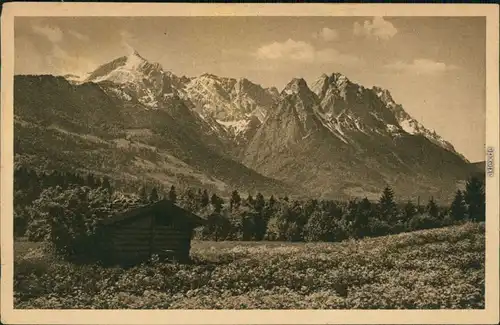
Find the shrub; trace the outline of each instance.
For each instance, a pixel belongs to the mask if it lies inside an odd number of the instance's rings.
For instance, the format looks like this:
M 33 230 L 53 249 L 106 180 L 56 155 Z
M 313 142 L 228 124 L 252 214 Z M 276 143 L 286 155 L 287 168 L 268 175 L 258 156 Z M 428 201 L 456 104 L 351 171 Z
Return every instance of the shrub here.
M 418 214 L 413 217 L 412 218 L 409 223 L 409 228 L 412 230 L 421 230 L 435 228 L 441 226 L 441 225 L 438 219 L 432 217 L 431 215 L 427 213 L 422 213 L 424 214 Z
M 369 225 L 370 235 L 375 237 L 379 236 L 383 236 L 389 234 L 391 230 L 391 227 L 387 221 L 375 218 L 370 220 Z
M 334 241 L 334 232 L 333 230 L 334 226 L 333 222 L 332 217 L 325 212 L 321 211 L 315 211 L 310 217 L 305 227 L 305 239 L 308 241 Z
M 134 204 L 139 199 L 135 198 L 128 200 L 119 193 L 110 193 L 108 189 L 100 188 L 93 189 L 89 187 L 74 186 L 64 190 L 60 187 L 50 188 L 43 191 L 40 198 L 36 200 L 31 208 L 33 223 L 28 229 L 28 238 L 39 240 L 48 240 L 52 243 L 57 254 L 61 255 L 70 260 L 80 260 L 84 259 L 97 260 L 104 258 L 106 243 L 106 238 L 102 236 L 99 225 L 101 221 L 110 215 L 121 211 L 130 204 Z

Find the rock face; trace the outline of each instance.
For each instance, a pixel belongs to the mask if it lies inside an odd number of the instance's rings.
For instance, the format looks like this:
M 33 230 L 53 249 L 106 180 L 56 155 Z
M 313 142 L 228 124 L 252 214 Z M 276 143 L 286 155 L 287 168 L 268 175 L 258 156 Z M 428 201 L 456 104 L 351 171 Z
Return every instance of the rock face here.
M 33 167 L 44 166 L 50 169 L 92 171 L 99 175 L 106 174 L 121 181 L 147 181 L 160 184 L 202 187 L 225 195 L 234 189 L 271 194 L 293 192 L 293 188 L 282 182 L 263 176 L 222 152 L 226 146 L 214 129 L 209 135 L 210 126 L 180 98 L 161 101 L 155 109 L 137 101 L 124 99 L 116 95 L 117 85 L 104 81 L 97 83 L 87 82 L 80 85 L 73 85 L 62 77 L 46 76 L 15 76 L 15 105 L 14 103 L 16 141 L 15 145 L 16 163 L 29 165 Z
M 329 76 L 323 74 L 313 84 L 311 91 L 303 79 L 294 79 L 282 91 L 277 109 L 270 114 L 249 144 L 245 153 L 244 163 L 265 175 L 297 184 L 301 184 L 316 195 L 329 197 L 362 196 L 377 197 L 382 187 L 392 185 L 400 195 L 407 197 L 422 195 L 444 197 L 449 190 L 451 194 L 458 181 L 470 172 L 468 162 L 454 150 L 453 146 L 425 128 L 405 112 L 402 107 L 394 102 L 388 91 L 377 88 L 369 89 L 351 82 L 346 76 L 336 73 Z M 414 129 L 409 129 L 409 125 L 414 125 Z
M 265 89 L 245 78 L 237 79 L 219 77 L 208 73 L 194 78 L 179 77 L 168 71 L 164 71 L 159 64 L 147 62 L 136 50 L 133 54 L 116 59 L 99 67 L 88 76 L 84 81 L 101 84 L 112 95 L 124 101 L 140 103 L 147 109 L 159 109 L 169 105 L 172 101 L 181 100 L 201 119 L 208 134 L 215 133 L 221 140 L 226 142 L 226 151 L 238 150 L 253 136 L 278 96 L 276 89 Z M 229 148 L 234 141 L 238 148 Z
M 471 171 L 470 164 L 449 143 L 407 114 L 401 105 L 394 101 L 389 91 L 377 87 L 367 88 L 352 82 L 340 73 L 323 74 L 309 87 L 305 80 L 298 78 L 292 79 L 280 93 L 275 87 L 265 88 L 244 78 L 235 79 L 206 74 L 196 77 L 180 77 L 147 60 L 135 51 L 131 55 L 118 58 L 101 66 L 83 77 L 68 75 L 64 77 L 42 76 L 16 76 L 15 114 L 20 126 L 26 122 L 45 127 L 49 120 L 58 128 L 85 136 L 105 137 L 109 141 L 132 140 L 160 151 L 178 160 L 198 183 L 200 178 L 209 179 L 223 187 L 235 187 L 268 192 L 298 192 L 304 195 L 328 197 L 378 196 L 383 187 L 390 184 L 400 196 L 409 197 L 420 195 L 442 197 L 452 194 L 458 182 L 468 176 Z M 43 146 L 50 149 L 52 145 L 50 139 Z M 164 182 L 174 182 L 174 178 L 164 177 Z M 115 167 L 117 173 L 125 171 Z M 39 104 L 43 109 L 34 108 Z

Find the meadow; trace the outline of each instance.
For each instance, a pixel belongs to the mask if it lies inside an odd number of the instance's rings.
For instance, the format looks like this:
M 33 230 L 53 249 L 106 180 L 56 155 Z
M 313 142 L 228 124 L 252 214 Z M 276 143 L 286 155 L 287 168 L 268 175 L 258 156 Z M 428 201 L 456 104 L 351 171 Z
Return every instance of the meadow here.
M 127 269 L 117 267 L 107 268 L 96 265 L 76 265 L 61 261 L 39 243 L 17 242 L 15 246 L 15 308 L 60 309 L 315 309 L 484 309 L 485 247 L 484 223 L 466 223 L 450 227 L 333 243 L 236 242 L 193 241 L 191 253 L 193 260 L 191 264 L 176 264 L 153 261 Z

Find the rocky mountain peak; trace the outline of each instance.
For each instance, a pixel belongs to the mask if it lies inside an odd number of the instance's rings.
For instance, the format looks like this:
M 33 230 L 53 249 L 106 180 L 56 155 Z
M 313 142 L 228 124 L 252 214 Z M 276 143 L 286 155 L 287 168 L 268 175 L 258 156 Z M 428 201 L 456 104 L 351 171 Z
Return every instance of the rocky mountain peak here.
M 402 106 L 396 103 L 389 91 L 380 87 L 366 88 L 353 82 L 343 74 L 338 72 L 323 74 L 313 82 L 311 89 L 303 78 L 294 78 L 279 92 L 275 87 L 265 88 L 245 78 L 238 79 L 221 77 L 208 72 L 192 78 L 178 77 L 170 72 L 165 72 L 158 63 L 152 63 L 143 57 L 136 49 L 127 56 L 121 57 L 103 65 L 90 74 L 87 80 L 98 83 L 102 81 L 110 82 L 103 86 L 110 93 L 128 101 L 132 100 L 140 102 L 147 108 L 167 108 L 172 100 L 177 101 L 179 96 L 190 109 L 195 109 L 215 131 L 221 128 L 231 131 L 234 135 L 251 134 L 246 131 L 257 128 L 257 120 L 262 124 L 272 111 L 292 124 L 298 121 L 301 136 L 324 125 L 335 136 L 349 137 L 348 133 L 383 134 L 387 134 L 386 129 L 397 130 L 388 132 L 399 136 L 401 129 L 411 135 L 420 134 L 447 150 L 453 151 L 452 146 L 434 133 L 428 130 L 406 113 Z M 75 78 L 68 75 L 67 80 Z
M 253 83 L 247 79 L 245 78 L 241 78 L 239 79 L 238 79 L 234 86 L 233 91 L 237 94 L 247 92 L 254 92 L 258 89 L 256 88 L 261 88 L 261 87 Z
M 127 56 L 120 57 L 108 63 L 102 65 L 90 73 L 86 81 L 98 82 L 105 81 L 111 81 L 115 83 L 120 84 L 140 82 L 144 77 L 149 78 L 159 78 L 162 73 L 163 75 L 163 69 L 159 63 L 151 63 L 139 54 L 138 50 L 135 50 Z
M 320 99 L 334 95 L 336 97 L 341 97 L 345 98 L 349 87 L 354 88 L 349 86 L 354 85 L 346 76 L 340 73 L 335 72 L 330 75 L 323 74 L 313 82 L 311 89 Z
M 377 95 L 386 105 L 395 106 L 396 104 L 389 90 L 376 86 L 375 85 L 372 89 Z
M 279 90 L 275 87 L 268 87 L 270 88 L 266 88 L 266 90 L 270 95 L 274 97 L 278 97 L 279 95 Z
M 294 78 L 287 84 L 281 93 L 281 97 L 284 101 L 288 103 L 287 105 L 294 105 L 296 109 L 300 112 L 305 112 L 312 113 L 313 111 L 319 104 L 317 95 L 310 90 L 308 86 L 306 81 L 302 78 Z
M 309 89 L 306 81 L 302 78 L 293 78 L 284 88 L 281 93 L 284 96 L 294 94 L 300 94 L 306 92 L 306 93 L 311 91 Z
M 251 82 L 251 81 L 246 78 L 240 78 L 237 80 L 237 84 L 241 87 L 249 87 L 255 84 Z
M 130 56 L 133 56 L 138 57 L 144 60 L 144 59 L 139 53 L 136 49 L 133 49 L 133 50 Z

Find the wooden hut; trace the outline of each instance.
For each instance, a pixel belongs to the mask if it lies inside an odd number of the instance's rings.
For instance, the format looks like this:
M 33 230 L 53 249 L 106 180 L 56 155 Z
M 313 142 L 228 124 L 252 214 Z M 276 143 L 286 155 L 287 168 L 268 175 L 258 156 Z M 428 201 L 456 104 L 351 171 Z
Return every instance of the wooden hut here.
M 101 239 L 106 242 L 105 251 L 106 261 L 112 264 L 118 264 L 127 265 L 139 263 L 148 259 L 154 255 L 158 255 L 161 259 L 168 258 L 181 262 L 188 261 L 190 252 L 193 229 L 198 226 L 204 224 L 205 220 L 174 204 L 168 200 L 162 200 L 152 204 L 132 209 L 104 220 L 100 231 Z

